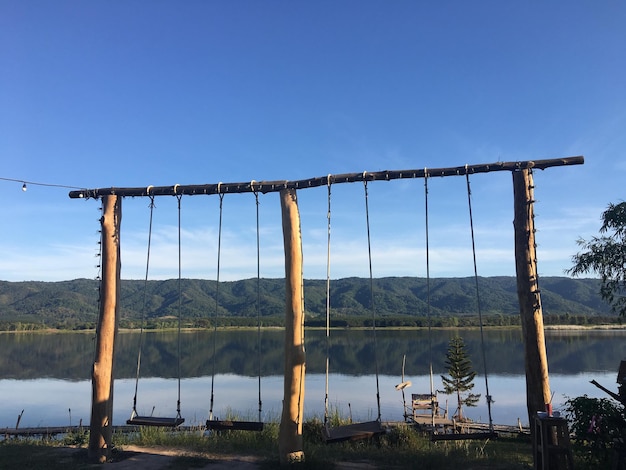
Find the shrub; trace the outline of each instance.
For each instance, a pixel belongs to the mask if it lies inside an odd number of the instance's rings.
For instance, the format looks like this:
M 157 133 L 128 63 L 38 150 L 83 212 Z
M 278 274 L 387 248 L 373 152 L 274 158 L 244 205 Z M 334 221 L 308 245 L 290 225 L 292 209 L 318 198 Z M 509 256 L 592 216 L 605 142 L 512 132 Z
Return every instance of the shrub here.
M 565 404 L 566 416 L 570 424 L 570 428 L 574 438 L 574 448 L 580 458 L 591 466 L 598 468 L 608 468 L 613 448 L 617 440 L 626 438 L 626 421 L 623 407 L 608 399 L 590 398 L 585 394 L 584 396 L 568 399 Z

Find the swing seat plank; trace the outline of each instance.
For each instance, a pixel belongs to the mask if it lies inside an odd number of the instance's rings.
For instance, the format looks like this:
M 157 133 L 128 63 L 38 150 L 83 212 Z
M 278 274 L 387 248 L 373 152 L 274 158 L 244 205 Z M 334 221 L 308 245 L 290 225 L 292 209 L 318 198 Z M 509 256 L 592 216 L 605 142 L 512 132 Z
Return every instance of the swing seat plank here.
M 363 440 L 378 436 L 385 433 L 385 430 L 379 420 L 367 422 L 357 423 L 333 427 L 331 428 L 324 428 L 322 432 L 323 438 L 326 443 L 332 443 L 357 440 Z
M 185 422 L 184 418 L 178 417 L 173 418 L 167 417 L 139 416 L 135 416 L 127 420 L 128 425 L 146 426 L 163 427 L 176 427 Z
M 435 442 L 440 441 L 448 441 L 471 440 L 482 440 L 497 439 L 499 435 L 495 432 L 477 432 L 473 433 L 433 433 L 431 436 L 431 441 Z
M 264 423 L 262 422 L 249 421 L 217 420 L 207 420 L 206 425 L 207 429 L 219 431 L 235 430 L 248 431 L 262 431 L 264 427 Z

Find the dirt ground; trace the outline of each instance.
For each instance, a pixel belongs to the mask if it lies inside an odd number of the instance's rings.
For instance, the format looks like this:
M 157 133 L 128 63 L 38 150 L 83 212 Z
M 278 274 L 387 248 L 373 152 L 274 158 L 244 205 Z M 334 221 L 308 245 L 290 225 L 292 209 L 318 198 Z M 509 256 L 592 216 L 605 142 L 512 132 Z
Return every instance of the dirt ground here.
M 161 470 L 190 468 L 196 470 L 257 470 L 261 468 L 259 457 L 253 456 L 214 454 L 193 452 L 186 450 L 158 447 L 143 447 L 129 445 L 116 449 L 112 461 L 99 468 L 110 470 Z M 374 470 L 378 467 L 367 462 L 343 462 L 336 464 L 336 470 Z M 85 449 L 63 448 L 62 453 L 85 452 Z
M 187 467 L 199 470 L 221 470 L 225 469 L 244 470 L 255 470 L 261 468 L 258 464 L 260 458 L 253 456 L 221 455 L 193 452 L 186 450 L 158 447 L 143 447 L 127 445 L 116 449 L 111 460 L 103 468 L 114 470 L 163 470 L 172 468 L 179 469 L 185 468 L 185 461 L 187 461 Z

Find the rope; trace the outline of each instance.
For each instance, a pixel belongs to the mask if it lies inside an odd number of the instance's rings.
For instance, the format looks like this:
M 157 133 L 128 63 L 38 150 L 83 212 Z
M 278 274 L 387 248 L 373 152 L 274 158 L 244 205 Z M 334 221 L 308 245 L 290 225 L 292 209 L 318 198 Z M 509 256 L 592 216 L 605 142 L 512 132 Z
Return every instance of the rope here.
M 142 317 L 140 329 L 139 343 L 136 373 L 135 389 L 134 391 L 132 415 L 136 415 L 137 413 L 136 407 L 137 403 L 138 389 L 143 343 L 146 313 L 147 286 L 148 282 L 150 258 L 152 229 L 153 223 L 154 196 L 150 196 L 150 202 L 149 206 L 150 210 L 148 235 L 146 267 L 145 273 L 142 306 Z
M 379 375 L 379 368 L 377 354 L 376 320 L 375 314 L 374 295 L 373 280 L 372 267 L 371 244 L 369 214 L 368 197 L 367 180 L 365 180 L 365 172 L 364 174 L 364 187 L 365 201 L 366 217 L 367 233 L 368 251 L 369 271 L 370 293 L 370 297 L 373 327 L 372 327 L 374 343 L 374 356 L 376 380 L 376 391 L 378 415 L 377 420 L 381 422 L 381 407 L 380 398 Z
M 483 364 L 485 381 L 486 399 L 488 411 L 489 425 L 490 432 L 493 432 L 493 425 L 491 409 L 492 398 L 489 392 L 488 374 L 487 367 L 486 357 L 484 336 L 482 314 L 481 310 L 480 293 L 478 282 L 478 279 L 475 242 L 471 198 L 471 191 L 469 178 L 469 174 L 466 173 L 467 190 L 470 222 L 473 262 L 476 293 L 477 308 L 479 319 L 481 346 Z
M 259 202 L 258 191 L 254 191 L 256 203 L 256 234 L 257 256 L 257 300 L 256 304 L 257 316 L 257 346 L 258 368 L 258 407 L 259 405 L 258 414 L 258 421 L 261 422 L 262 412 L 261 376 L 262 371 L 261 348 L 261 325 L 260 302 L 260 241 L 259 218 Z
M 259 214 L 259 202 L 258 191 L 254 191 L 256 203 L 256 234 L 257 256 L 257 296 L 256 300 L 257 320 L 257 346 L 258 368 L 258 421 L 261 422 L 262 414 L 262 398 L 261 387 L 262 367 L 261 344 L 261 324 L 260 301 L 261 297 L 260 290 L 260 237 Z M 218 240 L 217 267 L 215 297 L 214 322 L 213 339 L 213 359 L 211 383 L 211 392 L 209 416 L 209 420 L 213 420 L 214 399 L 215 395 L 214 390 L 216 370 L 216 349 L 217 327 L 217 316 L 219 304 L 219 292 L 221 261 L 221 246 L 222 232 L 223 210 L 223 200 L 224 194 L 220 192 Z M 254 180 L 249 184 L 253 186 Z
M 424 172 L 425 210 L 425 232 L 426 254 L 426 272 L 427 294 L 427 308 L 428 330 L 429 365 L 431 402 L 432 402 L 434 395 L 433 370 L 432 333 L 431 299 L 430 279 L 429 234 L 429 223 L 428 200 L 428 176 L 425 168 Z M 431 415 L 431 423 L 434 428 L 435 415 L 436 409 L 435 411 L 434 403 L 431 403 L 432 406 Z
M 217 318 L 219 302 L 220 267 L 221 253 L 222 220 L 223 208 L 223 200 L 224 196 L 223 194 L 219 194 L 220 199 L 219 208 L 218 242 L 217 253 L 217 264 L 215 296 L 214 324 L 213 335 L 213 357 L 212 364 L 211 387 L 211 395 L 210 402 L 209 419 L 213 421 L 214 392 L 214 388 L 216 369 L 216 350 L 217 328 Z
M 327 225 L 327 252 L 326 287 L 326 366 L 325 389 L 325 405 L 324 424 L 327 425 L 329 416 L 329 379 L 330 335 L 330 251 L 331 229 L 331 182 L 329 177 L 327 182 L 328 196 Z
M 181 267 L 182 263 L 181 254 L 181 203 L 182 195 L 177 195 L 178 211 L 178 338 L 177 355 L 178 377 L 177 416 L 177 417 L 181 418 L 181 411 L 180 407 L 181 403 L 181 328 L 182 306 L 182 284 Z M 175 192 L 176 190 L 178 185 L 175 185 Z

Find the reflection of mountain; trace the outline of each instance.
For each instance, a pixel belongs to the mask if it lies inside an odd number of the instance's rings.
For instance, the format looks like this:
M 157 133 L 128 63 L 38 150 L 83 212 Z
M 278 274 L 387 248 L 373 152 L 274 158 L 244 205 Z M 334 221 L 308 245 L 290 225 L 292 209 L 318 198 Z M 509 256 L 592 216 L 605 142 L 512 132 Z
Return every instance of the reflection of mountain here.
M 406 372 L 408 376 L 427 375 L 431 356 L 435 375 L 444 373 L 444 360 L 449 338 L 458 332 L 464 339 L 476 370 L 482 372 L 481 342 L 479 330 L 434 330 L 430 339 L 427 330 L 380 330 L 376 332 L 376 349 L 374 345 L 371 330 L 335 330 L 331 331 L 330 360 L 331 372 L 352 375 L 374 374 L 376 357 L 382 375 L 401 375 L 402 355 L 406 354 Z M 93 359 L 93 335 L 59 333 L 55 334 L 2 334 L 0 344 L 0 379 L 32 379 L 48 377 L 72 380 L 88 380 Z M 586 371 L 616 371 L 620 361 L 626 356 L 626 332 L 594 331 L 577 331 L 564 333 L 547 333 L 547 343 L 550 374 L 568 374 Z M 249 330 L 217 331 L 215 369 L 218 374 L 228 373 L 255 377 L 258 373 L 257 332 Z M 489 374 L 524 374 L 523 349 L 520 329 L 485 330 L 485 348 Z M 170 332 L 151 332 L 145 334 L 141 369 L 142 377 L 175 377 L 177 373 L 177 334 Z M 212 375 L 213 367 L 213 331 L 208 331 L 184 332 L 181 337 L 182 377 L 196 377 Z M 283 375 L 283 330 L 263 330 L 261 343 L 262 375 Z M 139 333 L 119 333 L 117 342 L 115 374 L 119 378 L 135 377 Z M 321 330 L 306 330 L 307 373 L 324 373 L 327 346 L 325 332 Z
M 80 279 L 60 282 L 0 282 L 0 322 L 48 323 L 63 326 L 65 322 L 95 322 L 97 311 L 97 283 L 93 280 Z M 542 300 L 545 315 L 588 315 L 609 314 L 609 309 L 599 296 L 599 281 L 592 279 L 573 279 L 562 277 L 541 278 Z M 374 284 L 377 316 L 408 315 L 423 319 L 427 314 L 427 279 L 410 277 L 376 278 Z M 430 280 L 431 315 L 435 316 L 476 314 L 475 278 L 441 278 Z M 361 278 L 348 278 L 331 281 L 331 302 L 334 315 L 366 316 L 370 314 L 369 280 Z M 491 277 L 479 279 L 482 312 L 488 315 L 517 315 L 519 310 L 514 277 Z M 257 285 L 255 279 L 220 283 L 218 316 L 233 317 L 256 317 Z M 215 314 L 215 281 L 191 279 L 185 279 L 181 282 L 183 318 L 194 319 L 214 318 Z M 156 319 L 178 315 L 178 282 L 174 280 L 148 281 L 145 293 L 146 317 Z M 261 316 L 282 318 L 284 310 L 284 279 L 260 279 Z M 144 300 L 144 280 L 123 280 L 121 296 L 121 315 L 123 319 L 140 319 Z M 305 280 L 307 320 L 325 317 L 326 293 L 325 280 Z

